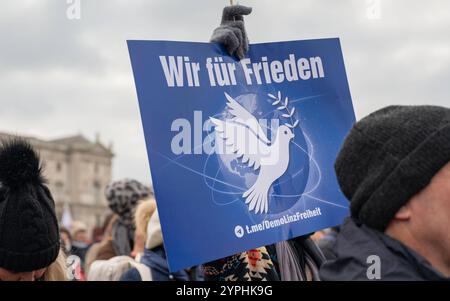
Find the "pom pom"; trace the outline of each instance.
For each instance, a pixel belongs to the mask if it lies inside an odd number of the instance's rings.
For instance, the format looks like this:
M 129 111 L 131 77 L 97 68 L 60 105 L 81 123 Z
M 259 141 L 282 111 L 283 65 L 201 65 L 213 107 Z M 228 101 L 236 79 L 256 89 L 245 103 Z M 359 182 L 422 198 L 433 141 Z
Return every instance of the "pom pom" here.
M 43 183 L 44 180 L 41 174 L 42 169 L 39 156 L 37 153 L 29 143 L 21 139 L 17 138 L 4 142 L 0 148 L 0 180 L 4 186 L 12 186 L 16 187 L 28 183 Z

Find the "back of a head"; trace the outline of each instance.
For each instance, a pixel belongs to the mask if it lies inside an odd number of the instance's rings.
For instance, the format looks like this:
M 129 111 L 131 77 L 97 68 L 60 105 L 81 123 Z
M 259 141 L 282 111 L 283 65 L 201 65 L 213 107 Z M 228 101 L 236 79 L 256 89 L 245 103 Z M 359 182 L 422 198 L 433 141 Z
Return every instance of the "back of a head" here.
M 51 194 L 46 185 L 41 173 L 41 163 L 38 155 L 31 145 L 22 140 L 16 139 L 4 143 L 0 148 L 0 267 L 15 272 L 26 272 L 48 267 L 57 257 L 60 250 L 60 245 L 58 224 L 55 212 L 55 204 Z
M 375 112 L 355 124 L 346 139 L 336 161 L 335 168 L 338 180 L 343 192 L 350 201 L 351 213 L 353 217 L 372 228 L 383 231 L 399 209 L 415 195 L 428 185 L 433 177 L 450 159 L 450 109 L 436 106 L 390 106 Z
M 113 182 L 108 185 L 105 190 L 105 195 L 110 209 L 116 214 L 117 214 L 120 220 L 123 224 L 134 228 L 133 215 L 138 202 L 149 197 L 151 194 L 151 189 L 136 180 L 130 179 L 125 179 Z
M 88 228 L 87 228 L 86 224 L 80 221 L 74 221 L 71 226 L 71 237 L 76 240 L 77 234 L 81 233 L 79 232 L 84 232 L 86 233 Z
M 152 216 L 156 209 L 156 203 L 154 198 L 147 198 L 149 199 L 142 200 L 138 205 L 136 208 L 135 212 L 134 217 L 136 232 L 140 234 L 141 235 L 147 236 L 147 226 L 151 216 Z

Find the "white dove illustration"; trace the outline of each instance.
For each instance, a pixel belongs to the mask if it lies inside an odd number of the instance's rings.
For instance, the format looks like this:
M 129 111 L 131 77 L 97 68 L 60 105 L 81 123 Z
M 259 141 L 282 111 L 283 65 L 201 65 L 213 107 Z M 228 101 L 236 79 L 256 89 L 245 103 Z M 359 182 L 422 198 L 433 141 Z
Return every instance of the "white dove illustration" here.
M 256 170 L 260 169 L 257 179 L 253 186 L 241 196 L 246 199 L 245 203 L 249 205 L 249 211 L 253 211 L 257 214 L 268 213 L 268 196 L 269 190 L 274 181 L 283 175 L 287 170 L 289 163 L 289 144 L 294 135 L 291 129 L 284 125 L 278 127 L 276 135 L 273 141 L 269 141 L 260 125 L 255 117 L 230 96 L 225 92 L 228 108 L 233 117 L 224 121 L 211 117 L 210 118 L 215 129 L 216 135 L 223 139 L 226 154 L 233 154 L 244 163 Z

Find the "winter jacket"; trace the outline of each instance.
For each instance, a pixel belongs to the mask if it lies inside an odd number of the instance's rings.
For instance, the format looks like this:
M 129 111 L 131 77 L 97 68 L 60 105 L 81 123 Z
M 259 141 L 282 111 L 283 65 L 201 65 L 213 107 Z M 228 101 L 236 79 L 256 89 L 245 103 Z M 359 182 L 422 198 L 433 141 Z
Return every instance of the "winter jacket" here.
M 279 273 L 277 270 L 277 265 L 273 263 L 276 259 L 275 247 L 269 246 L 271 247 L 264 247 L 237 254 L 207 263 L 203 265 L 203 270 L 206 281 L 276 281 L 280 280 Z
M 190 280 L 187 272 L 183 270 L 174 273 L 170 273 L 168 267 L 164 248 L 160 246 L 151 250 L 145 249 L 140 261 L 143 264 L 150 268 L 153 281 L 186 281 Z M 139 273 L 136 268 L 132 268 L 123 274 L 119 281 L 142 281 Z
M 287 281 L 315 281 L 320 280 L 319 277 L 318 267 L 321 266 L 325 259 L 322 253 L 315 243 L 309 238 L 310 234 L 296 238 L 259 248 L 210 262 L 203 265 L 203 271 L 206 281 L 278 281 L 282 280 Z
M 86 243 L 75 241 L 72 242 L 72 247 L 70 252 L 71 254 L 79 257 L 80 258 L 82 267 L 84 267 L 86 254 L 88 251 L 91 245 L 90 245 Z
M 375 279 L 371 273 L 376 270 L 374 256 L 379 259 L 379 267 L 380 275 L 379 280 L 390 281 L 412 281 L 435 280 L 449 280 L 436 270 L 421 256 L 398 241 L 388 236 L 383 233 L 365 226 L 350 218 L 348 218 L 343 225 L 337 238 L 334 251 L 337 259 L 328 261 L 321 266 L 320 272 L 321 280 L 327 281 L 356 280 L 362 281 Z

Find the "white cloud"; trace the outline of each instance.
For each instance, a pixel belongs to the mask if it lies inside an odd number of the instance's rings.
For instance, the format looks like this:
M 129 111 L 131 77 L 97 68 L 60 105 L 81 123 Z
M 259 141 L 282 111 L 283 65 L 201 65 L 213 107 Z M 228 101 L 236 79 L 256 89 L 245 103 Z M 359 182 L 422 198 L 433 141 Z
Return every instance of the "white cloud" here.
M 219 24 L 222 7 L 229 1 L 194 0 L 190 1 L 138 0 L 127 1 L 119 0 L 81 0 L 81 20 L 67 20 L 66 15 L 67 1 L 45 0 L 3 0 L 0 12 L 0 104 L 0 129 L 51 138 L 80 132 L 92 138 L 100 131 L 105 142 L 114 141 L 116 155 L 114 178 L 133 177 L 148 182 L 148 165 L 137 100 L 126 44 L 126 39 L 153 39 L 207 41 L 213 29 Z M 254 12 L 246 19 L 249 36 L 252 42 L 259 42 L 331 37 L 341 38 L 349 81 L 357 116 L 362 117 L 377 109 L 390 104 L 422 104 L 449 105 L 450 57 L 450 2 L 445 0 L 420 1 L 416 0 L 381 0 L 380 20 L 367 19 L 367 2 L 358 0 L 329 1 L 325 0 L 248 1 L 239 1 L 254 8 Z

